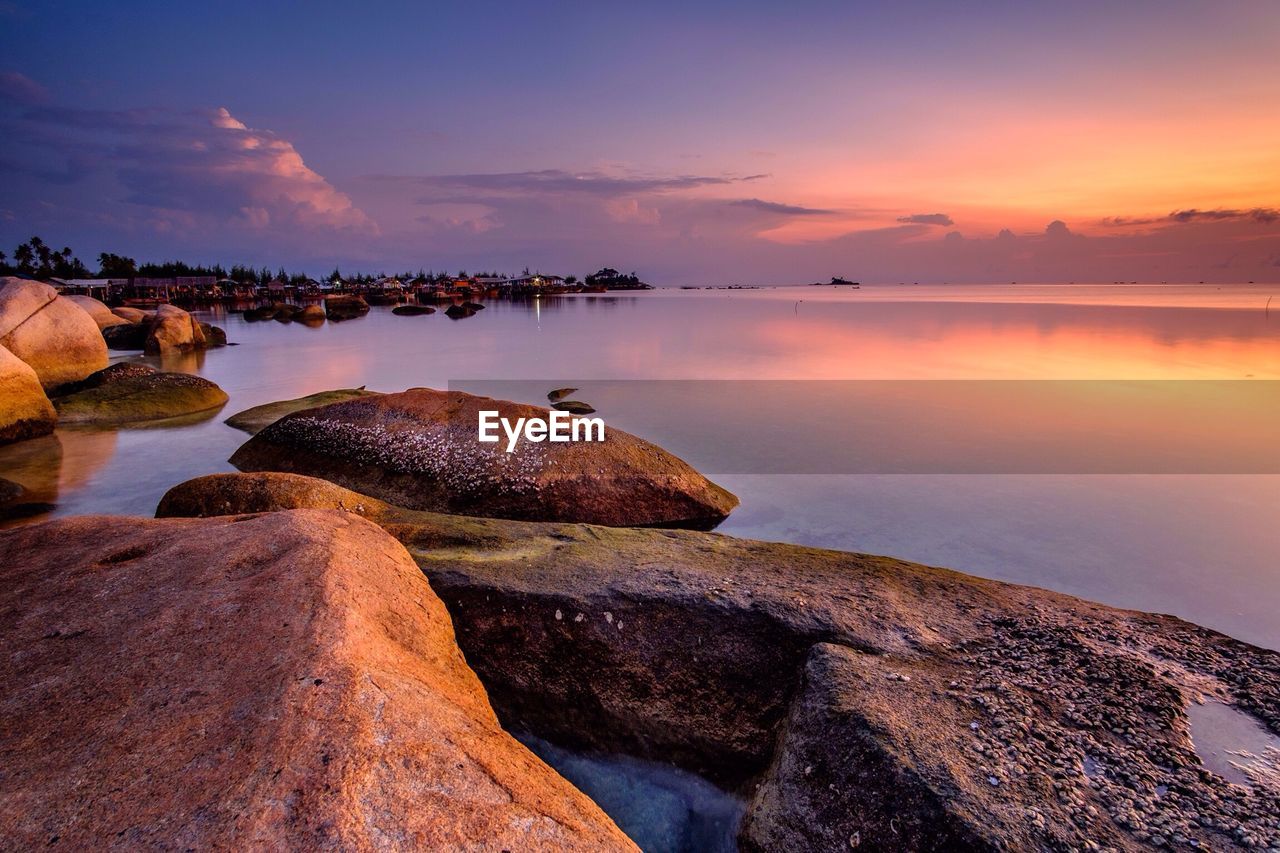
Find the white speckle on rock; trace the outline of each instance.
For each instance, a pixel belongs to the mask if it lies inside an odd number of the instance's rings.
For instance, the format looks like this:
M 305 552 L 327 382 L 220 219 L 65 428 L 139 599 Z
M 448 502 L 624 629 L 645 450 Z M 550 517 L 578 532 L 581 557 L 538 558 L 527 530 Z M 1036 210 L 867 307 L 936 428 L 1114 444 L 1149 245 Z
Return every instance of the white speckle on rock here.
M 555 612 L 555 617 L 556 621 L 561 621 L 563 618 L 563 612 L 558 608 Z

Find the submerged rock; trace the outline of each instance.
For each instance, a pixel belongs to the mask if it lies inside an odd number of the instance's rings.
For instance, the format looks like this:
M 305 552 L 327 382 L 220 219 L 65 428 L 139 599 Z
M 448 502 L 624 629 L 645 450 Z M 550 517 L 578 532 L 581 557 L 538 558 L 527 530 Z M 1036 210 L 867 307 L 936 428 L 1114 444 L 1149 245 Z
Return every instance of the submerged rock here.
M 364 397 L 377 396 L 378 392 L 370 391 L 363 387 L 355 389 L 340 389 L 321 392 L 294 399 L 265 404 L 242 411 L 224 420 L 228 425 L 254 435 L 281 418 L 289 414 L 330 404 Z
M 368 515 L 405 543 L 451 612 L 466 659 L 483 680 L 501 717 L 561 744 L 676 763 L 751 796 L 739 841 L 749 850 L 918 849 L 1147 849 L 1158 837 L 1211 849 L 1276 846 L 1280 788 L 1259 774 L 1250 788 L 1232 784 L 1203 766 L 1189 736 L 1186 706 L 1195 696 L 1210 695 L 1280 734 L 1280 655 L 1167 616 L 1120 610 L 1059 594 L 890 559 L 691 532 L 512 522 L 407 511 L 319 485 L 222 477 L 190 491 L 217 495 L 218 511 L 264 510 L 317 500 Z
M 464 318 L 474 316 L 475 310 L 465 305 L 456 305 L 451 305 L 445 310 L 445 314 L 450 318 L 455 320 Z
M 462 393 L 419 389 L 350 401 L 283 417 L 256 435 L 233 455 L 230 462 L 244 471 L 276 470 L 317 476 L 406 507 L 494 517 L 578 521 L 615 525 L 712 525 L 727 516 L 738 499 L 665 450 L 620 430 L 607 429 L 604 441 L 520 443 L 508 454 L 503 444 L 477 442 L 479 411 L 494 410 L 513 423 L 519 418 L 548 418 L 546 409 Z
M 89 378 L 82 389 L 53 400 L 62 424 L 94 424 L 101 425 L 139 423 L 213 412 L 225 405 L 229 396 L 216 384 L 200 377 L 187 374 L 159 372 L 147 366 L 134 364 L 113 366 Z
M 54 288 L 39 282 L 10 277 L 0 278 L 0 344 L 32 368 L 46 391 L 76 381 L 106 366 L 108 358 L 103 336 L 93 318 L 77 304 L 60 296 Z
M 5 690 L 0 697 L 4 767 L 0 785 L 0 834 L 14 847 L 197 849 L 320 849 L 635 850 L 598 807 L 502 730 L 479 682 L 455 644 L 449 616 L 401 545 L 373 525 L 340 512 L 299 511 L 236 519 L 163 521 L 97 516 L 64 519 L 0 532 L 0 612 L 6 615 L 0 645 Z
M 54 430 L 57 418 L 56 413 L 33 369 L 0 345 L 0 445 L 49 434 Z
M 393 308 L 392 313 L 398 316 L 420 316 L 434 314 L 436 309 L 434 307 L 412 304 L 405 304 Z

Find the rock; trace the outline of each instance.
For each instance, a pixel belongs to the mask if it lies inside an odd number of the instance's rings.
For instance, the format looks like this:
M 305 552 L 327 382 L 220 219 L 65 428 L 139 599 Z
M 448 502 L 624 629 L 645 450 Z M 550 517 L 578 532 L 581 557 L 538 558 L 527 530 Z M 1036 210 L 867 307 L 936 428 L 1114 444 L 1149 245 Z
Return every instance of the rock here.
M 191 416 L 203 413 L 210 417 L 228 401 L 228 395 L 213 382 L 189 374 L 157 372 L 153 368 L 141 373 L 137 367 L 104 377 L 98 384 L 53 400 L 62 424 L 129 424 Z
M 181 483 L 168 490 L 157 507 L 156 517 L 209 517 L 305 508 L 335 510 L 354 513 L 381 525 L 430 523 L 435 515 L 401 508 L 317 478 L 275 472 L 207 474 Z
M 548 418 L 547 409 L 466 394 L 419 388 L 400 393 L 365 398 L 286 416 L 260 432 L 234 454 L 230 462 L 243 471 L 273 470 L 314 475 L 409 508 L 494 517 L 579 521 L 615 525 L 714 525 L 737 505 L 737 499 L 667 451 L 620 430 L 607 429 L 604 442 L 519 443 L 511 454 L 502 445 L 477 442 L 478 412 L 484 408 L 512 421 L 524 417 Z
M 19 483 L 0 477 L 0 523 L 4 523 L 27 518 L 49 512 L 55 508 L 52 504 L 35 500 L 25 487 Z
M 300 314 L 302 309 L 300 307 L 286 304 L 281 304 L 277 306 L 274 318 L 277 322 L 286 323 L 290 323 Z
M 465 305 L 459 305 L 455 304 L 448 307 L 445 312 L 448 317 L 455 320 L 473 316 L 476 312 Z
M 33 369 L 46 391 L 79 380 L 107 365 L 107 350 L 102 335 L 92 317 L 74 302 L 58 296 L 53 287 L 37 282 L 7 277 L 0 280 L 0 344 Z
M 100 329 L 112 326 L 124 324 L 131 322 L 116 314 L 106 305 L 100 301 L 89 296 L 67 295 L 62 297 L 77 305 L 88 313 Z
M 551 404 L 552 408 L 557 410 L 571 413 L 577 415 L 587 415 L 597 412 L 594 408 L 584 402 L 573 400 L 565 400 Z
M 36 373 L 31 367 L 0 345 L 0 444 L 5 444 L 52 433 L 55 427 L 57 415 L 44 390 Z
M 157 309 L 155 318 L 151 321 L 144 348 L 148 354 L 164 354 L 172 352 L 185 352 L 205 348 L 207 342 L 200 323 L 184 310 L 170 304 L 160 304 Z
M 227 345 L 227 339 L 226 332 L 220 327 L 204 322 L 199 322 L 200 328 L 204 336 L 206 347 L 211 348 L 223 347 Z
M 103 337 L 108 348 L 114 350 L 144 350 L 149 334 L 149 325 L 144 322 L 105 327 L 101 331 Z
M 392 313 L 398 316 L 420 316 L 434 314 L 436 309 L 434 307 L 412 304 L 405 304 L 393 308 Z
M 369 305 L 362 297 L 354 295 L 326 296 L 325 304 L 327 319 L 338 322 L 363 316 L 369 312 Z
M 372 396 L 376 396 L 378 392 L 369 391 L 362 387 L 355 389 L 342 389 L 320 392 L 299 398 L 260 405 L 240 412 L 225 420 L 228 425 L 254 435 L 286 415 L 338 402 Z
M 247 309 L 242 312 L 242 316 L 246 322 L 256 322 L 274 319 L 278 312 L 279 306 L 273 303 L 268 305 Z
M 549 402 L 554 403 L 562 401 L 571 394 L 579 390 L 578 388 L 561 388 L 553 390 L 546 395 Z
M 485 305 L 476 302 L 468 301 L 463 303 L 462 302 L 462 307 L 473 312 L 484 310 Z
M 121 318 L 126 320 L 131 323 L 140 323 L 154 318 L 154 312 L 149 312 L 133 307 L 124 306 L 111 309 L 112 313 Z
M 340 512 L 298 511 L 235 519 L 162 521 L 96 516 L 62 519 L 0 532 L 0 658 L 6 690 L 0 696 L 4 773 L 0 775 L 0 830 L 8 845 L 25 850 L 56 843 L 69 849 L 320 849 L 635 850 L 602 811 L 501 729 L 483 690 L 455 644 L 448 614 L 403 548 L 374 525 Z
M 326 318 L 326 314 L 325 310 L 322 306 L 315 304 L 308 304 L 295 316 L 295 320 L 302 323 L 310 325 L 314 324 L 317 325 L 323 323 Z
M 1205 770 L 1191 743 L 1185 707 L 1193 698 L 1207 693 L 1280 733 L 1280 655 L 1170 617 L 1120 610 L 1055 593 L 885 558 L 745 540 L 705 533 L 502 521 L 404 510 L 321 484 L 220 478 L 215 482 L 178 488 L 165 497 L 172 509 L 201 507 L 196 494 L 214 496 L 203 506 L 220 512 L 277 509 L 312 500 L 373 518 L 405 544 L 450 610 L 465 657 L 484 682 L 500 717 L 560 744 L 677 763 L 751 797 L 739 839 L 746 850 L 877 849 L 1145 849 L 1152 835 L 1196 839 L 1201 849 L 1240 849 L 1250 837 L 1274 846 L 1280 789 L 1263 777 L 1246 789 Z
M 115 382 L 132 377 L 151 376 L 157 373 L 156 368 L 139 362 L 116 362 L 76 383 L 65 386 L 60 389 L 60 394 L 65 395 Z

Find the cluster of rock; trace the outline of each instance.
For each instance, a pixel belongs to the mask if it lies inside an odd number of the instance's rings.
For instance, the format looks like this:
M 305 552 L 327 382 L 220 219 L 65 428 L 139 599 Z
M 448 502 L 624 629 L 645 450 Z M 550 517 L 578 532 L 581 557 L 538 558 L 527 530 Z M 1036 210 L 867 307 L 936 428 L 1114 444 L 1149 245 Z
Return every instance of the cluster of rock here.
M 96 302 L 101 310 L 95 315 L 109 348 L 115 350 L 142 350 L 148 354 L 161 355 L 177 352 L 188 352 L 227 345 L 226 332 L 219 327 L 197 320 L 184 310 L 172 305 L 162 304 L 152 311 L 123 307 L 112 309 L 88 297 L 76 297 L 84 302 Z M 108 321 L 100 312 L 104 311 L 118 322 Z
M 1207 698 L 1233 706 L 1280 733 L 1280 656 L 1171 617 L 1119 610 L 1066 596 L 885 558 L 752 541 L 690 531 L 631 529 L 471 518 L 409 510 L 311 478 L 273 473 L 203 477 L 170 490 L 157 514 L 204 516 L 316 507 L 369 518 L 403 542 L 449 610 L 460 646 L 504 723 L 576 747 L 670 761 L 742 793 L 748 804 L 738 843 L 750 850 L 910 849 L 914 850 L 1264 848 L 1280 844 L 1280 783 L 1259 774 L 1249 785 L 1232 784 L 1204 767 L 1189 736 L 1187 706 Z
M 196 321 L 188 312 L 163 304 L 152 313 L 128 308 L 113 309 L 87 296 L 62 296 L 48 284 L 17 278 L 0 278 L 0 445 L 50 434 L 58 423 L 120 423 L 188 415 L 216 408 L 226 402 L 226 395 L 210 382 L 181 374 L 163 373 L 138 365 L 109 366 L 108 347 L 137 349 L 158 355 L 225 344 L 223 330 Z
M 324 308 L 316 304 L 301 306 L 277 302 L 273 302 L 268 304 L 245 310 L 242 315 L 247 322 L 257 322 L 272 320 L 283 323 L 297 322 L 312 326 L 322 324 L 326 319 L 326 312 Z
M 423 388 L 390 395 L 345 388 L 240 413 L 237 426 L 255 434 L 231 460 L 249 473 L 204 476 L 172 488 L 156 510 L 162 520 L 71 518 L 0 533 L 0 641 L 4 683 L 0 740 L 0 830 L 17 845 L 215 846 L 496 849 L 635 849 L 609 818 L 508 734 L 512 730 L 580 749 L 666 761 L 707 777 L 747 802 L 737 841 L 747 851 L 1141 849 L 1175 846 L 1230 850 L 1280 846 L 1280 775 L 1249 770 L 1239 785 L 1205 767 L 1190 736 L 1188 706 L 1217 701 L 1280 735 L 1280 655 L 1170 617 L 1123 610 L 898 560 L 636 525 L 698 524 L 728 514 L 737 499 L 661 449 L 614 429 L 603 443 L 521 445 L 517 452 L 487 454 L 476 441 L 477 410 L 496 409 L 506 418 L 546 415 L 546 409 Z M 147 377 L 123 374 L 80 394 Z

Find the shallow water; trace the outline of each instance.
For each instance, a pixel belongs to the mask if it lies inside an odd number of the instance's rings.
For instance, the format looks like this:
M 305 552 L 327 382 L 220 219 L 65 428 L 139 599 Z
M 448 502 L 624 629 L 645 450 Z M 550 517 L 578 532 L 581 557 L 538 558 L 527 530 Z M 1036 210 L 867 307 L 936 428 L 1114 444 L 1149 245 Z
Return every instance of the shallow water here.
M 21 482 L 60 515 L 91 512 L 150 514 L 166 488 L 192 476 L 231 469 L 226 460 L 246 437 L 221 420 L 251 405 L 359 384 L 390 392 L 413 386 L 486 388 L 489 380 L 534 380 L 537 388 L 604 380 L 1107 380 L 1102 388 L 1123 390 L 1122 381 L 1249 380 L 1263 404 L 1207 425 L 1195 413 L 1227 411 L 1202 391 L 1140 423 L 1130 413 L 1120 426 L 1170 450 L 1155 463 L 1120 449 L 1119 468 L 1087 473 L 1068 464 L 1014 467 L 993 462 L 955 467 L 819 469 L 777 474 L 817 441 L 838 442 L 842 433 L 815 406 L 758 406 L 759 420 L 734 424 L 740 436 L 768 437 L 753 459 L 787 459 L 787 465 L 726 466 L 722 459 L 730 431 L 714 427 L 716 415 L 743 418 L 741 405 L 722 411 L 713 394 L 648 409 L 620 395 L 592 400 L 608 423 L 668 447 L 739 495 L 743 504 L 719 529 L 732 534 L 889 554 L 994 578 L 1047 587 L 1122 606 L 1173 613 L 1258 644 L 1280 649 L 1280 476 L 1258 472 L 1277 469 L 1280 449 L 1268 454 L 1270 402 L 1280 375 L 1280 299 L 1264 308 L 1275 287 L 1007 286 L 982 287 L 865 287 L 859 290 L 806 287 L 735 291 L 711 290 L 557 297 L 525 302 L 493 301 L 473 318 L 397 317 L 380 307 L 362 319 L 312 328 L 209 314 L 239 346 L 150 363 L 211 378 L 231 395 L 227 409 L 203 422 L 175 427 L 104 432 L 60 430 L 57 437 L 0 449 L 0 475 Z M 1082 424 L 1064 414 L 1045 437 L 1086 447 L 1114 424 Z M 961 421 L 955 407 L 935 406 L 917 431 L 910 423 L 881 423 L 881 442 Z M 1015 437 L 1030 427 L 992 408 L 987 419 Z M 1184 460 L 1175 439 L 1207 448 L 1209 459 Z M 1094 411 L 1097 395 L 1075 411 Z
M 595 801 L 645 853 L 731 853 L 737 849 L 736 835 L 745 807 L 741 800 L 724 792 L 697 776 L 667 765 L 628 757 L 575 753 L 530 735 L 522 735 L 518 738 L 549 765 Z

